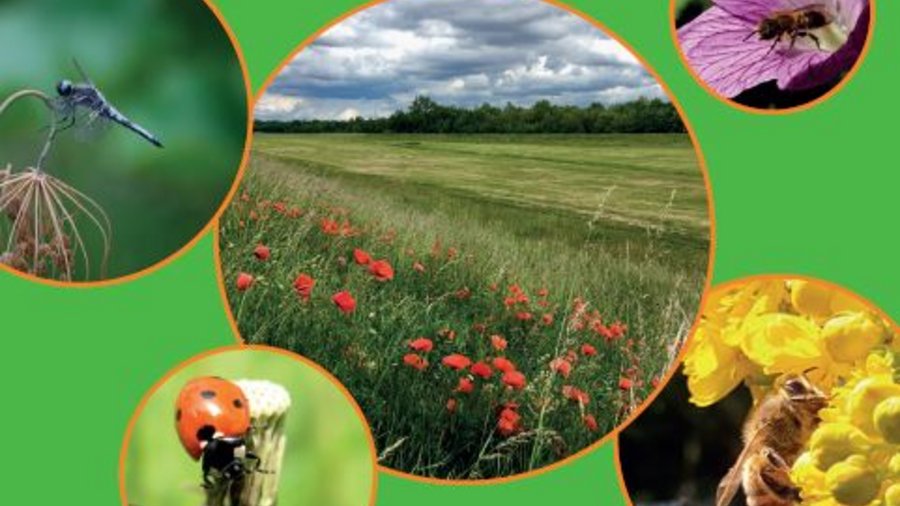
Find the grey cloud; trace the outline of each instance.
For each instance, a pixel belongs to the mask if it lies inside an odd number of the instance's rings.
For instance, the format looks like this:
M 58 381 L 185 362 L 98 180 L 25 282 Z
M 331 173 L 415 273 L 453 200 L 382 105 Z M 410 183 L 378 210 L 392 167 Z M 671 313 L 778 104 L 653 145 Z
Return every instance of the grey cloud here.
M 267 91 L 267 106 L 256 109 L 258 119 L 338 118 L 354 110 L 367 117 L 387 115 L 404 106 L 417 94 L 426 94 L 443 103 L 470 107 L 484 103 L 528 105 L 544 98 L 562 104 L 585 105 L 592 102 L 618 102 L 643 96 L 665 98 L 661 88 L 627 51 L 587 21 L 539 0 L 390 0 L 358 14 L 328 31 L 293 60 Z

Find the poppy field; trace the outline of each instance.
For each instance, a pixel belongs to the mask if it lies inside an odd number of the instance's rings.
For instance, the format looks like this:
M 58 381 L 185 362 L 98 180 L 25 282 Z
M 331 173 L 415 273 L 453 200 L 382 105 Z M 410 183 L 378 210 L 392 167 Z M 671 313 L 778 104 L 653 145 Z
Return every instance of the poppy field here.
M 703 177 L 690 142 L 686 135 L 526 136 L 258 135 L 246 178 L 221 222 L 219 241 L 223 280 L 231 309 L 244 341 L 288 348 L 325 366 L 351 391 L 369 420 L 382 465 L 416 475 L 452 479 L 480 479 L 513 475 L 546 466 L 592 444 L 625 420 L 649 395 L 675 359 L 696 315 L 708 264 L 709 226 Z

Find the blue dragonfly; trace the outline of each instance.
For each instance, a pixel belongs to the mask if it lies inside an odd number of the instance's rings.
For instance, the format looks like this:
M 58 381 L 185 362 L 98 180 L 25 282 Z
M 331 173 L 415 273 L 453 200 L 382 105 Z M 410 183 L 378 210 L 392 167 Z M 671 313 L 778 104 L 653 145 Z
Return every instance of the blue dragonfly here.
M 162 144 L 158 138 L 145 128 L 131 120 L 122 113 L 108 101 L 98 88 L 88 77 L 78 62 L 74 61 L 75 66 L 82 80 L 81 82 L 74 82 L 66 79 L 62 80 L 57 84 L 56 89 L 58 96 L 55 101 L 60 123 L 64 129 L 73 127 L 90 128 L 102 127 L 112 122 L 130 130 L 155 146 L 161 148 Z

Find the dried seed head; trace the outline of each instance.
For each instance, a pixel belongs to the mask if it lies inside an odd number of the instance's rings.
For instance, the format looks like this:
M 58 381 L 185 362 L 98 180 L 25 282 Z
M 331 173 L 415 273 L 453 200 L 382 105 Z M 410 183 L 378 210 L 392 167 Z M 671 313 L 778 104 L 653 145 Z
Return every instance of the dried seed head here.
M 249 403 L 250 413 L 252 418 L 265 418 L 283 415 L 289 408 L 291 404 L 291 399 L 289 394 L 283 386 L 266 380 L 251 380 L 243 379 L 234 381 L 244 393 L 247 398 Z

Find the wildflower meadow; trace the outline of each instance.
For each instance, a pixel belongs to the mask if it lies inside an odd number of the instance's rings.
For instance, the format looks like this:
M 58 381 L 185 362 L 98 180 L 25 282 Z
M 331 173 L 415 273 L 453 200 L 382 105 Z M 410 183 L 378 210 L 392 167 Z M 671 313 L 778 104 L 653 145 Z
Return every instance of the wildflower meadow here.
M 594 443 L 630 416 L 650 394 L 673 363 L 693 321 L 705 280 L 708 243 L 702 235 L 675 230 L 666 238 L 666 217 L 661 211 L 654 226 L 630 226 L 631 242 L 623 238 L 623 226 L 603 213 L 577 213 L 550 201 L 532 207 L 487 200 L 434 183 L 439 176 L 453 182 L 465 164 L 436 158 L 418 159 L 430 168 L 431 186 L 412 185 L 405 170 L 378 178 L 317 169 L 295 151 L 293 160 L 286 154 L 293 136 L 262 136 L 240 190 L 222 220 L 219 236 L 222 275 L 231 309 L 244 341 L 279 346 L 307 356 L 330 370 L 353 393 L 369 420 L 383 466 L 418 475 L 452 479 L 480 479 L 516 474 L 548 465 Z M 705 215 L 705 210 L 668 203 L 668 194 L 690 176 L 668 179 L 658 209 Z M 369 160 L 376 166 L 379 154 L 396 153 L 390 143 L 371 142 Z M 690 146 L 676 143 L 669 156 L 692 160 Z M 559 171 L 554 185 L 580 190 L 569 174 Z M 702 190 L 702 177 L 695 164 L 694 180 L 682 192 Z M 465 143 L 437 142 L 443 150 L 465 148 Z M 627 156 L 638 156 L 643 141 L 635 141 Z M 617 228 L 615 239 L 601 234 L 605 226 Z M 516 180 L 508 180 L 508 198 L 515 194 Z M 621 155 L 627 136 L 614 140 Z M 701 231 L 707 226 L 698 221 L 691 225 Z

